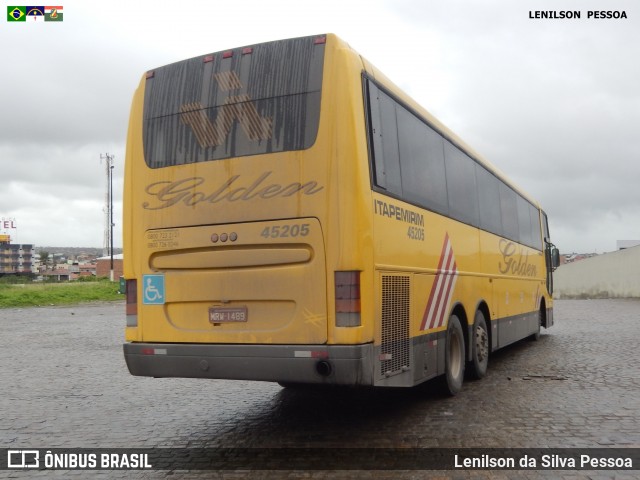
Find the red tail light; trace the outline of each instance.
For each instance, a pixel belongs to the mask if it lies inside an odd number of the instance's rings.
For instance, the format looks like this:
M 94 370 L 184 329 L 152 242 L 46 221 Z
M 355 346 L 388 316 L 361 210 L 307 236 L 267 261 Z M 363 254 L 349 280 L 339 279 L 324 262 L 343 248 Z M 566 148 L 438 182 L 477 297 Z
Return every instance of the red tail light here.
M 335 273 L 335 294 L 336 316 L 336 326 L 341 327 L 353 327 L 361 325 L 360 281 L 360 271 L 341 271 Z
M 126 305 L 126 310 L 127 326 L 135 327 L 138 323 L 137 310 L 137 279 L 129 279 L 125 281 Z

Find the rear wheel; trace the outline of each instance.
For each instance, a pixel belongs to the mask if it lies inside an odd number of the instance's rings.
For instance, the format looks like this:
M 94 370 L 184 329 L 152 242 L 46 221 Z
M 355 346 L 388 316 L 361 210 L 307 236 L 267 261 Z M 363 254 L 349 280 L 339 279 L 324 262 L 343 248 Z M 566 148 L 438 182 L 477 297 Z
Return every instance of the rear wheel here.
M 535 341 L 539 340 L 540 336 L 541 329 L 541 325 L 543 321 L 543 317 L 544 313 L 543 307 L 542 306 L 538 314 L 538 319 L 537 330 L 531 335 L 529 337 L 530 340 Z
M 473 328 L 472 349 L 472 361 L 470 362 L 471 368 L 470 373 L 473 378 L 478 379 L 483 378 L 486 374 L 488 366 L 489 352 L 489 335 L 485 319 L 482 312 L 478 311 L 475 316 Z
M 445 392 L 451 396 L 455 395 L 461 390 L 464 378 L 465 360 L 465 356 L 464 337 L 460 321 L 456 315 L 452 315 L 449 320 L 446 336 L 445 353 L 445 375 L 444 382 Z

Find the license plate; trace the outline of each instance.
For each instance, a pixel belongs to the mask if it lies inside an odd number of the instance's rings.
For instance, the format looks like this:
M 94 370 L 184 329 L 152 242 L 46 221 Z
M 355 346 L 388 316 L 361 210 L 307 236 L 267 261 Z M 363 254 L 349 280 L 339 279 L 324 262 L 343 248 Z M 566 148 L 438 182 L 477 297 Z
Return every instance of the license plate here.
M 248 312 L 247 307 L 209 307 L 209 321 L 212 323 L 237 322 L 247 322 L 248 318 Z

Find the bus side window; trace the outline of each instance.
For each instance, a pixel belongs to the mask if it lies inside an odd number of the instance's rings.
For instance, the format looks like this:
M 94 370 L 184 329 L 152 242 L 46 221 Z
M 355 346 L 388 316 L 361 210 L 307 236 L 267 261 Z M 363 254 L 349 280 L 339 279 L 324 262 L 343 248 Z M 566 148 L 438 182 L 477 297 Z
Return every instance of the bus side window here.
M 381 91 L 369 81 L 369 102 L 371 117 L 373 156 L 375 167 L 375 184 L 389 192 L 398 196 L 402 196 L 402 190 L 400 164 L 398 148 L 398 139 L 395 103 L 390 97 Z

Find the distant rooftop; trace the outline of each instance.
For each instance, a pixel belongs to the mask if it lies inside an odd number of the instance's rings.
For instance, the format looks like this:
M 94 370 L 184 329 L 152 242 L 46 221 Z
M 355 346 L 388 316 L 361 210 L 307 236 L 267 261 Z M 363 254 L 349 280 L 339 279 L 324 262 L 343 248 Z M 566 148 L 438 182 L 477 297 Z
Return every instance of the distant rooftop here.
M 640 245 L 640 240 L 618 240 L 617 243 L 617 250 L 621 250 L 623 249 L 635 247 Z
M 113 257 L 115 259 L 122 260 L 123 258 L 123 254 L 114 254 Z M 110 260 L 111 258 L 111 256 L 104 256 L 97 258 L 97 260 Z

